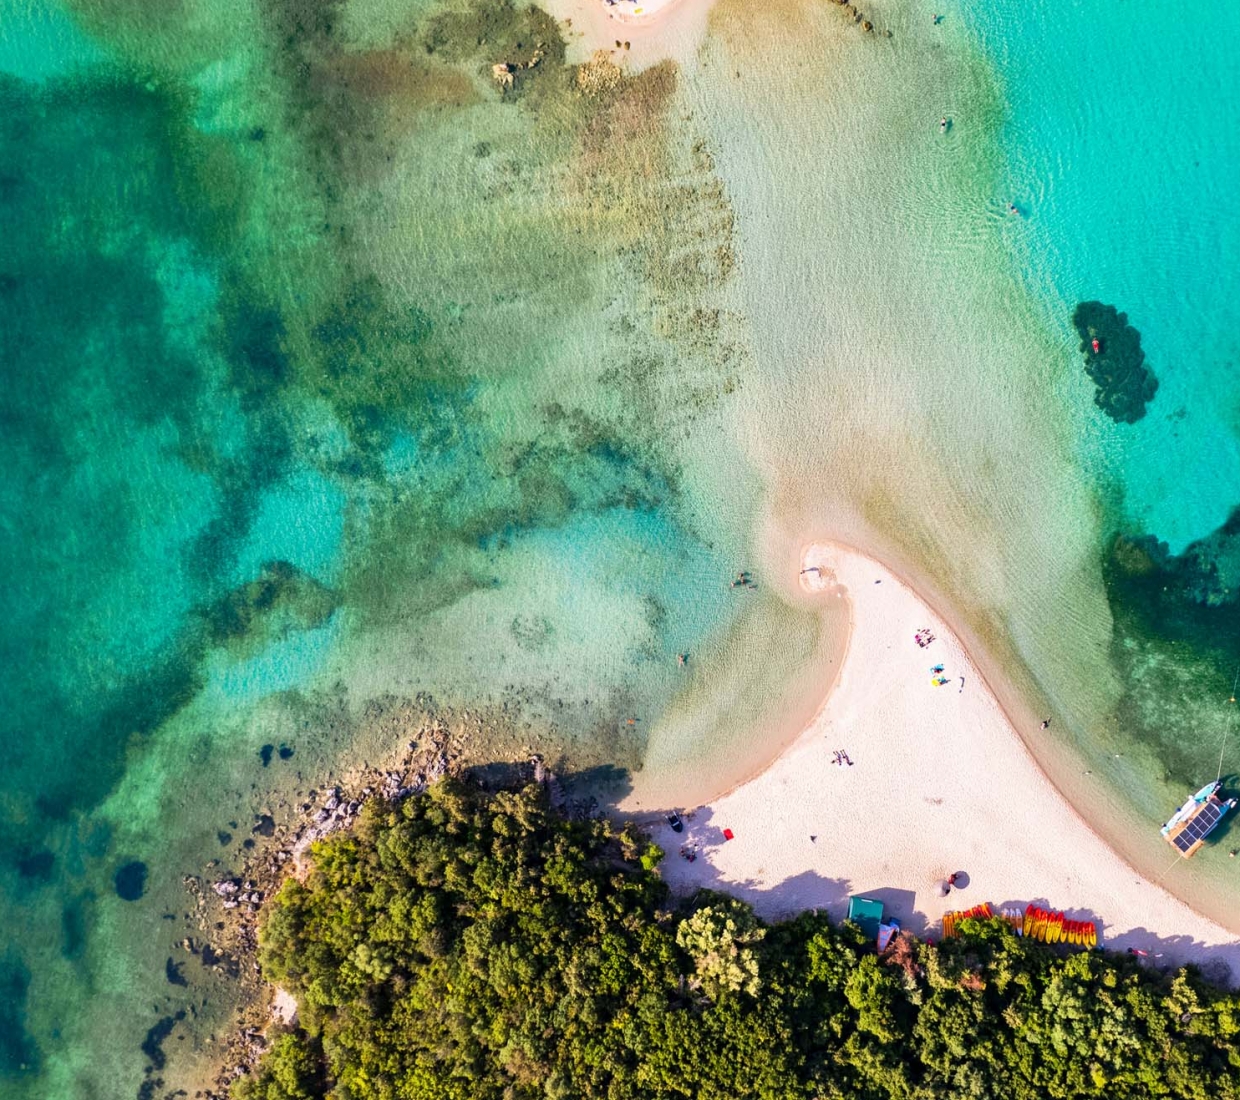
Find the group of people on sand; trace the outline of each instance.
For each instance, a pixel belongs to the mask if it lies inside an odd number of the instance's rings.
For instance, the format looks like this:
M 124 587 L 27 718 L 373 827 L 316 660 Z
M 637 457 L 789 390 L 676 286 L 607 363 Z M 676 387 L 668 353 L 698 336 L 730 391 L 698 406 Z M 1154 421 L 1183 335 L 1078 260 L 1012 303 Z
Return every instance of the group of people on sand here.
M 694 862 L 697 857 L 697 844 L 691 845 L 682 845 L 679 851 L 680 857 L 690 863 Z
M 914 639 L 920 648 L 925 648 L 935 640 L 935 636 L 929 628 L 922 628 L 914 633 Z
M 843 766 L 854 766 L 854 762 L 850 758 L 847 752 L 843 750 L 835 750 L 833 754 L 833 764 Z

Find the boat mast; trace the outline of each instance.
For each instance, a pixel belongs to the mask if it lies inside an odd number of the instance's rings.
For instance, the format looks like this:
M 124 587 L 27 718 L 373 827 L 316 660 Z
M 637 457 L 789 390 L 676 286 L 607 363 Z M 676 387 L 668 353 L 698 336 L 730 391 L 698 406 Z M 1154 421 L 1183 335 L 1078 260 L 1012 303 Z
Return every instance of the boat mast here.
M 1216 776 L 1216 782 L 1220 781 L 1224 754 L 1228 738 L 1231 731 L 1231 724 L 1226 724 L 1221 746 L 1220 747 L 1220 757 L 1217 775 Z M 1233 688 L 1228 702 L 1233 705 L 1236 703 L 1236 692 L 1237 684 L 1240 684 L 1240 668 L 1238 668 L 1236 675 L 1233 681 Z

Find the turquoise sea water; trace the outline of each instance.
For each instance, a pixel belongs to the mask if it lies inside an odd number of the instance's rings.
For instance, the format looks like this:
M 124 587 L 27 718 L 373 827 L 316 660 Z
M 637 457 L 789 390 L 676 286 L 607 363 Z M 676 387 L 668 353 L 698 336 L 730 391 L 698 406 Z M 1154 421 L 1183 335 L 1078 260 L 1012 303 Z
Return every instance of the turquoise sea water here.
M 1021 280 L 1050 325 L 1075 345 L 1070 312 L 1078 300 L 1100 299 L 1127 313 L 1160 386 L 1144 417 L 1134 424 L 1117 424 L 1096 413 L 1079 422 L 1075 444 L 1098 495 L 1103 535 L 1158 540 L 1157 568 L 1108 565 L 1109 596 L 1116 625 L 1110 648 L 1123 693 L 1118 709 L 1120 734 L 1146 762 L 1115 774 L 1142 808 L 1156 814 L 1178 787 L 1214 777 L 1222 747 L 1225 773 L 1240 769 L 1240 748 L 1225 735 L 1237 725 L 1226 704 L 1239 663 L 1236 547 L 1227 521 L 1240 503 L 1240 273 L 1232 259 L 1240 248 L 1240 218 L 1233 187 L 1240 174 L 1240 131 L 1230 122 L 1240 98 L 1240 8 L 1209 2 L 1186 20 L 1167 19 L 1160 10 L 1099 1 L 1066 5 L 982 5 L 950 9 L 998 71 L 1007 114 L 1001 132 L 1004 189 L 1023 210 L 1019 235 L 1008 237 Z M 1167 782 L 1152 795 L 1147 779 Z
M 1240 249 L 1240 216 L 1233 189 L 1240 172 L 1240 132 L 1229 122 L 1240 99 L 1240 11 L 1233 3 L 1206 3 L 1185 20 L 1169 19 L 1157 8 L 1096 1 L 1070 4 L 970 5 L 949 9 L 998 67 L 1007 113 L 1003 134 L 1006 190 L 1026 212 L 1017 254 L 1027 281 L 1054 326 L 1065 327 L 1076 300 L 1098 298 L 1128 313 L 1161 386 L 1146 418 L 1134 426 L 1118 426 L 1096 416 L 1082 445 L 1100 477 L 1113 477 L 1119 515 L 1128 528 L 1154 533 L 1176 552 L 1222 525 L 1237 503 L 1240 469 L 1236 368 L 1240 358 L 1240 301 L 1234 257 Z
M 227 989 L 196 971 L 187 990 L 167 983 L 163 962 L 183 934 L 181 876 L 237 853 L 216 834 L 306 784 L 369 735 L 364 713 L 430 692 L 446 706 L 511 705 L 517 743 L 636 770 L 656 729 L 660 759 L 694 771 L 761 757 L 764 706 L 829 663 L 829 624 L 784 595 L 782 544 L 816 533 L 852 537 L 937 579 L 946 598 L 1059 705 L 1076 743 L 1145 815 L 1214 764 L 1225 693 L 1240 652 L 1240 544 L 1225 523 L 1238 500 L 1240 219 L 1229 203 L 1240 169 L 1240 9 L 1217 1 L 1185 18 L 1106 1 L 943 6 L 887 0 L 868 14 L 894 38 L 865 37 L 830 4 L 720 5 L 698 54 L 639 74 L 566 64 L 558 32 L 546 18 L 502 5 L 399 3 L 141 5 L 0 0 L 0 548 L 6 700 L 0 749 L 0 1093 L 24 1097 L 127 1097 L 161 1076 L 166 1088 L 226 1017 Z M 1128 313 L 1160 385 L 1142 420 L 1116 425 L 1096 410 L 1070 318 L 1077 301 L 1095 297 Z M 158 1071 L 140 1046 L 153 1024 L 193 1008 L 164 1044 L 169 1065 Z M 113 876 L 133 860 L 147 865 L 144 897 L 125 901 Z M 532 62 L 514 89 L 501 95 L 489 75 L 494 61 Z M 758 572 L 757 593 L 728 588 L 740 567 Z M 260 761 L 269 743 L 288 743 L 292 760 Z

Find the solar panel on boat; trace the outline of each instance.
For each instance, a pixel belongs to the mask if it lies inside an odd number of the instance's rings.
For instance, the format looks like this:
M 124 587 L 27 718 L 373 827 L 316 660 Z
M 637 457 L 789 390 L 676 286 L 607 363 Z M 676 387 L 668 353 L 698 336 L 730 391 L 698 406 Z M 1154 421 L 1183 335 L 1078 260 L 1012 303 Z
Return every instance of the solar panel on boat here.
M 1189 848 L 1205 837 L 1222 818 L 1224 807 L 1215 801 L 1204 804 L 1197 814 L 1172 841 L 1181 852 L 1187 852 Z

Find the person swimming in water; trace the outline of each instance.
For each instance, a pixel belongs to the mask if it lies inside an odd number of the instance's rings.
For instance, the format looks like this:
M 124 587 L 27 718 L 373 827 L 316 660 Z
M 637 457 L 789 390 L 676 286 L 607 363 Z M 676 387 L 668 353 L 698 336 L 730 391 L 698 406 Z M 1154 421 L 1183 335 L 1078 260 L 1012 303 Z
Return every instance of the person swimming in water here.
M 940 121 L 940 129 L 941 133 L 945 133 L 947 129 L 948 125 L 948 120 L 946 117 L 942 117 Z
M 1009 203 L 1008 210 L 1010 215 L 1020 216 L 1021 212 L 1018 206 L 1013 203 Z

